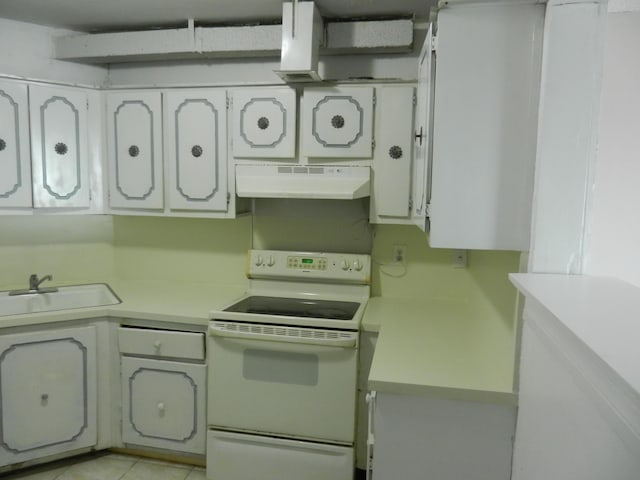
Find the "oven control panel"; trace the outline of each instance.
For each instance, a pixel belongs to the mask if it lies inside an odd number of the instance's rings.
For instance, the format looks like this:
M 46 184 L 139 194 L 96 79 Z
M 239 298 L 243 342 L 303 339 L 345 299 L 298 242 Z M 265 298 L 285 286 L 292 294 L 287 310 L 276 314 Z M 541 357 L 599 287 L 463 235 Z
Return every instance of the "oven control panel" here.
M 369 255 L 356 254 L 296 252 L 271 250 L 249 250 L 247 273 L 248 278 L 305 279 L 321 281 L 366 284 L 370 284 L 371 260 Z

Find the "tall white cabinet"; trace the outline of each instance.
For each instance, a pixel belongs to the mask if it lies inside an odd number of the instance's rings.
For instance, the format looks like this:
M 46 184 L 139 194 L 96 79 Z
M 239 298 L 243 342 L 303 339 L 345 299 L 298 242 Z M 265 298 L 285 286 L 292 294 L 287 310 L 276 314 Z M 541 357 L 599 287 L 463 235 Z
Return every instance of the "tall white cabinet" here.
M 418 224 L 429 232 L 429 241 L 432 248 L 528 250 L 537 130 L 537 119 L 545 6 L 541 4 L 503 3 L 473 3 L 447 6 L 439 10 L 437 37 L 433 44 L 435 51 L 435 79 L 433 75 L 431 39 L 429 35 L 421 56 L 418 110 L 419 114 L 416 130 L 416 181 L 423 181 L 414 190 L 414 218 Z M 431 119 L 432 107 L 432 128 L 425 127 Z M 432 154 L 429 135 L 432 129 Z M 423 159 L 431 156 L 431 163 Z
M 5 335 L 0 337 L 0 467 L 95 445 L 97 441 L 96 331 L 94 326 L 81 327 Z

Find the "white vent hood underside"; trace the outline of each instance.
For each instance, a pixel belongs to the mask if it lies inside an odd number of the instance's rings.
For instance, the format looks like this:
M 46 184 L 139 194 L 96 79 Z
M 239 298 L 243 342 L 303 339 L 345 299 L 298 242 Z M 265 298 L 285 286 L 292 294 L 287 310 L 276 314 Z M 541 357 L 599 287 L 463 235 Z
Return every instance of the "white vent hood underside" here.
M 370 195 L 370 167 L 344 166 L 303 166 L 245 165 L 236 165 L 236 193 L 238 197 L 259 198 L 289 198 L 312 199 L 335 199 L 342 200 L 363 198 Z

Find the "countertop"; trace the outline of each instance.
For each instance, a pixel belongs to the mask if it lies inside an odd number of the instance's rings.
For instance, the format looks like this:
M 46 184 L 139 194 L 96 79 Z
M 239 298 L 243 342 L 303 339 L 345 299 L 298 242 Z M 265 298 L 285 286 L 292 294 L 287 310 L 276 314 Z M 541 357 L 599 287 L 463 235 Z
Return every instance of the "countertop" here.
M 362 322 L 362 330 L 380 332 L 369 377 L 369 389 L 386 392 L 436 396 L 462 400 L 507 403 L 515 404 L 516 396 L 511 392 L 512 380 L 509 368 L 505 368 L 504 353 L 483 339 L 485 335 L 470 306 L 464 303 L 410 300 L 374 297 L 369 300 Z M 0 317 L 0 328 L 17 327 L 105 317 L 145 320 L 206 327 L 210 311 L 222 307 L 243 295 L 247 287 L 219 285 L 117 280 L 108 283 L 123 303 L 114 305 Z
M 505 352 L 495 348 L 484 334 L 482 325 L 475 321 L 476 315 L 467 303 L 446 301 L 428 301 L 374 297 L 369 300 L 363 321 L 363 329 L 367 331 L 380 331 L 369 376 L 368 385 L 370 389 L 382 392 L 431 396 L 470 401 L 515 404 L 518 398 L 512 391 L 513 380 L 510 368 L 505 368 Z
M 196 283 L 174 283 L 163 281 L 130 281 L 116 280 L 107 283 L 123 302 L 119 304 L 86 308 L 64 310 L 0 317 L 0 328 L 5 328 L 57 322 L 106 317 L 128 318 L 203 326 L 206 327 L 210 311 L 230 303 L 245 292 L 247 287 Z
M 577 275 L 543 274 L 510 274 L 511 280 L 528 298 L 538 302 L 563 326 L 567 329 L 636 392 L 640 392 L 640 288 L 618 279 Z

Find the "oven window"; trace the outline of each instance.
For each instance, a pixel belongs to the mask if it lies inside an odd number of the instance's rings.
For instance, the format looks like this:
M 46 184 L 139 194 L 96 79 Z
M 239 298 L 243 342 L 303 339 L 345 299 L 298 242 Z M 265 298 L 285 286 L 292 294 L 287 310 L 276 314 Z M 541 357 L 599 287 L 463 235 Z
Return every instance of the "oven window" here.
M 243 361 L 243 377 L 248 380 L 254 380 L 267 382 L 311 386 L 318 385 L 319 357 L 314 354 L 293 353 L 259 349 L 245 349 Z

